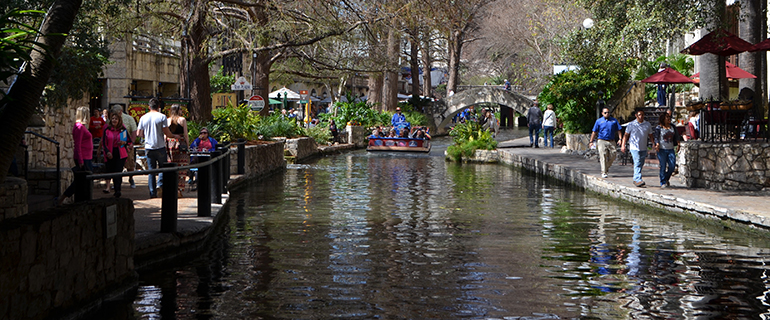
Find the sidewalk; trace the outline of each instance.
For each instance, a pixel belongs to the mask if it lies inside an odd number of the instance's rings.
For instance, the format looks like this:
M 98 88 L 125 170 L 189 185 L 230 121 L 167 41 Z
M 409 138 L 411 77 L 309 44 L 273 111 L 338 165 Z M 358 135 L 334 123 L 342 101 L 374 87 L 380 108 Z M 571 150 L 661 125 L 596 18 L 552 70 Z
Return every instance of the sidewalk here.
M 717 219 L 727 219 L 759 227 L 770 227 L 770 191 L 716 191 L 686 188 L 675 174 L 670 180 L 671 186 L 665 189 L 659 188 L 659 168 L 644 166 L 642 176 L 648 187 L 640 188 L 633 185 L 633 169 L 631 160 L 625 167 L 617 158 L 609 171 L 609 178 L 602 179 L 598 160 L 588 160 L 580 156 L 560 153 L 560 148 L 530 148 L 528 137 L 502 142 L 498 146 L 502 161 L 562 180 L 573 183 L 581 187 L 617 198 L 648 205 L 670 211 L 696 214 Z

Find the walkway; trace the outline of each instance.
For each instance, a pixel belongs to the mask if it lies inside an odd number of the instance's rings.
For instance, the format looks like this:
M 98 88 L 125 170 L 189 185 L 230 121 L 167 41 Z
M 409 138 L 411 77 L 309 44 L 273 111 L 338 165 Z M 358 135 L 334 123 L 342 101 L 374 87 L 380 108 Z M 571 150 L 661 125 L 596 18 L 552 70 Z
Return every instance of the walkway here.
M 498 148 L 501 153 L 502 161 L 557 178 L 606 195 L 671 211 L 692 213 L 719 219 L 729 219 L 759 227 L 770 228 L 770 192 L 766 191 L 753 192 L 733 191 L 713 191 L 702 189 L 687 189 L 676 175 L 671 178 L 671 187 L 664 189 L 659 188 L 658 167 L 644 167 L 642 175 L 647 184 L 646 188 L 635 187 L 632 180 L 633 168 L 630 161 L 624 167 L 617 159 L 610 169 L 609 178 L 602 179 L 598 161 L 586 159 L 580 156 L 561 153 L 559 148 L 530 148 L 528 137 L 499 143 Z

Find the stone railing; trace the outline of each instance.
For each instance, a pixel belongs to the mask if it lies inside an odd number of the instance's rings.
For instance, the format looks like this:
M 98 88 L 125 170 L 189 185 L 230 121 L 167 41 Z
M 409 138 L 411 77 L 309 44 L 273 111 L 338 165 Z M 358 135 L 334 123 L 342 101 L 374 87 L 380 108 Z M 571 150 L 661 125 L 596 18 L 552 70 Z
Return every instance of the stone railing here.
M 765 189 L 770 187 L 770 143 L 705 143 L 700 141 L 682 142 L 677 159 L 680 174 L 686 187 L 704 188 L 714 190 L 748 190 L 753 191 Z
M 255 145 L 249 145 L 244 148 L 246 153 L 245 160 L 244 177 L 240 180 L 258 177 L 265 176 L 275 171 L 285 169 L 286 167 L 286 161 L 283 156 L 284 148 L 284 141 Z M 230 174 L 237 174 L 237 146 L 232 146 L 230 158 Z
M 23 217 L 4 221 L 0 233 L 0 269 L 3 273 L 0 288 L 0 319 L 45 319 L 60 317 L 87 302 L 97 300 L 114 291 L 127 288 L 134 280 L 133 248 L 134 244 L 134 207 L 129 199 L 105 199 L 76 204 L 65 209 L 56 209 L 30 214 Z
M 312 138 L 306 137 L 300 137 L 302 138 L 291 139 L 287 139 L 285 143 L 284 149 L 288 152 L 288 154 L 294 157 L 294 161 L 301 161 L 315 156 L 319 154 L 318 146 Z
M 348 125 L 345 129 L 347 139 L 347 143 L 353 144 L 359 148 L 368 146 L 368 141 L 366 138 L 368 134 L 365 127 L 361 126 L 352 126 Z

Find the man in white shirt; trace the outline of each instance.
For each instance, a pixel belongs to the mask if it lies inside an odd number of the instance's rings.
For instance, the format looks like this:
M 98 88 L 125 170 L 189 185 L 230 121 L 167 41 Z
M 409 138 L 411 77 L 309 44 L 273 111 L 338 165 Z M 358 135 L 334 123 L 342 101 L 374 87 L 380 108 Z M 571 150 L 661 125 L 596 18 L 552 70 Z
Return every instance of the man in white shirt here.
M 645 187 L 646 183 L 642 179 L 641 171 L 642 169 L 648 152 L 647 147 L 648 141 L 653 140 L 652 131 L 652 125 L 644 120 L 644 112 L 640 110 L 635 113 L 636 119 L 628 124 L 622 141 L 621 152 L 626 152 L 627 146 L 633 158 L 634 172 L 633 177 L 634 185 L 638 187 Z
M 145 154 L 147 158 L 147 165 L 149 170 L 160 168 L 161 164 L 167 162 L 166 152 L 165 137 L 180 139 L 180 135 L 173 135 L 168 127 L 167 118 L 163 113 L 159 112 L 160 104 L 158 98 L 152 98 L 149 102 L 149 112 L 141 117 L 137 129 L 137 136 L 145 138 Z M 148 184 L 150 193 L 150 197 L 154 198 L 158 197 L 157 189 L 162 188 L 163 178 L 163 174 L 161 173 L 156 187 L 156 178 L 155 174 L 150 174 Z

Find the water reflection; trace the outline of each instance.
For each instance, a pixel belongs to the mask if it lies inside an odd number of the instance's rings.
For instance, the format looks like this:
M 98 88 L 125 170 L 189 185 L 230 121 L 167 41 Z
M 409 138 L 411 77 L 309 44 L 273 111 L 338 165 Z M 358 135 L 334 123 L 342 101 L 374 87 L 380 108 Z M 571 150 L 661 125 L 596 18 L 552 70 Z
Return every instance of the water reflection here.
M 142 288 L 123 304 L 133 311 L 100 319 L 248 319 L 253 318 L 276 319 L 453 319 L 457 318 L 540 319 L 587 318 L 681 319 L 766 318 L 768 314 L 768 283 L 765 263 L 770 243 L 765 238 L 732 232 L 719 226 L 674 217 L 580 191 L 500 165 L 477 165 L 446 163 L 441 156 L 357 152 L 321 159 L 311 164 L 291 165 L 284 174 L 255 184 L 231 197 L 230 222 L 205 254 L 178 267 L 142 276 Z

